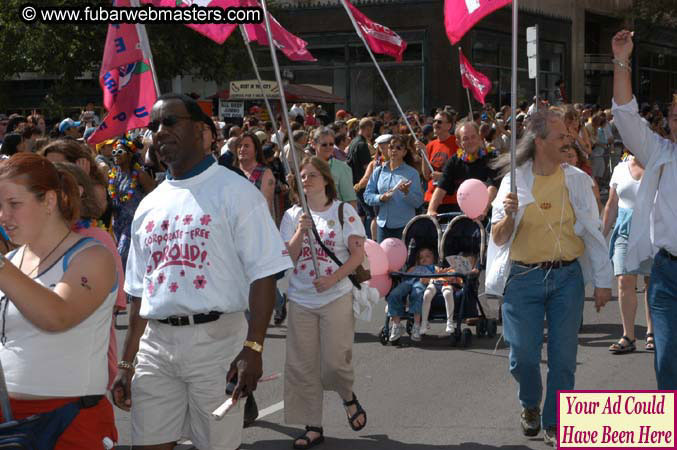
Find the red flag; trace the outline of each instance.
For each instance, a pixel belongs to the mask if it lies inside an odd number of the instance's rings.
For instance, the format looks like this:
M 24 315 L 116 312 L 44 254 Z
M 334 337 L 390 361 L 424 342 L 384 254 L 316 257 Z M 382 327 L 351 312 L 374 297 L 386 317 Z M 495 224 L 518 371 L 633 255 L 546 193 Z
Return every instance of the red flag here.
M 151 68 L 141 49 L 140 41 L 136 26 L 123 24 L 118 25 L 114 24 L 109 26 L 99 80 L 103 91 L 104 103 L 108 113 L 98 128 L 87 141 L 94 144 L 123 134 L 128 130 L 147 126 L 150 120 L 150 111 L 157 98 Z M 113 4 L 116 6 L 129 6 L 129 0 L 120 0 Z
M 400 36 L 390 29 L 382 25 L 372 21 L 351 4 L 349 0 L 343 0 L 350 11 L 361 30 L 361 32 L 373 52 L 388 55 L 394 57 L 397 62 L 401 62 L 405 51 L 408 45 Z
M 485 104 L 485 98 L 492 88 L 492 83 L 485 75 L 473 68 L 460 49 L 459 50 L 459 55 L 462 86 L 470 90 L 475 98 L 483 105 Z
M 271 31 L 276 48 L 283 52 L 291 61 L 308 61 L 312 62 L 317 61 L 307 49 L 307 42 L 299 38 L 288 31 L 269 13 Z M 265 23 L 265 21 L 259 24 L 246 24 L 244 25 L 249 42 L 257 42 L 261 45 L 268 46 L 269 44 Z M 249 6 L 253 6 L 260 7 L 260 3 L 256 0 L 249 2 Z
M 205 7 L 219 7 L 225 9 L 232 7 L 243 7 L 242 0 L 141 0 L 142 3 L 149 3 L 158 6 L 174 8 L 182 8 L 189 7 L 193 5 Z M 187 24 L 186 26 L 203 35 L 215 42 L 219 44 L 223 44 L 235 29 L 238 24 L 224 23 L 218 23 L 214 24 Z
M 494 11 L 511 3 L 512 0 L 445 0 L 445 26 L 448 37 L 452 44 L 456 44 L 465 34 L 469 30 L 480 20 Z

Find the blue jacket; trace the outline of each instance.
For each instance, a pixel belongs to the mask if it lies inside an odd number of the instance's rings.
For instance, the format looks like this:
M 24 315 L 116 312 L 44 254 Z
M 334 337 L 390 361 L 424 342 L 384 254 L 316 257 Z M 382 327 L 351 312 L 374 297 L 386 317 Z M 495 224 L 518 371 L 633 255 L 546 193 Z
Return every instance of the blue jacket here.
M 364 194 L 364 200 L 368 205 L 380 207 L 377 218 L 377 225 L 382 228 L 403 228 L 416 214 L 416 210 L 423 202 L 423 194 L 419 174 L 415 169 L 405 163 L 403 163 L 392 172 L 390 164 L 386 163 L 375 169 L 370 178 Z M 401 179 L 412 181 L 408 195 L 397 189 L 389 201 L 383 203 L 379 200 L 380 195 L 394 188 Z

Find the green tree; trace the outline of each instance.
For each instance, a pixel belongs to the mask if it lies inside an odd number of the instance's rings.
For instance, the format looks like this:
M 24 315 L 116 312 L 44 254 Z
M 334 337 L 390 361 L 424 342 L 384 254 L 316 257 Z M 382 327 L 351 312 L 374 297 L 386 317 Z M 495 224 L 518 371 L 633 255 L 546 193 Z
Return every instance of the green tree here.
M 66 104 L 77 92 L 80 85 L 76 80 L 86 72 L 93 72 L 97 77 L 100 67 L 108 25 L 98 24 L 64 24 L 24 23 L 19 16 L 20 8 L 27 0 L 3 0 L 0 11 L 0 89 L 6 95 L 0 95 L 0 108 L 7 105 L 6 89 L 2 89 L 1 83 L 23 72 L 30 72 L 55 75 L 59 80 L 49 89 L 49 97 L 43 106 Z M 146 25 L 158 78 L 168 80 L 178 75 L 195 75 L 206 80 L 222 83 L 242 70 L 249 71 L 250 65 L 240 36 L 237 30 L 223 45 L 219 45 L 183 25 Z M 82 4 L 110 6 L 110 0 L 94 0 L 86 2 L 75 2 L 71 0 L 32 0 L 33 6 L 71 6 Z

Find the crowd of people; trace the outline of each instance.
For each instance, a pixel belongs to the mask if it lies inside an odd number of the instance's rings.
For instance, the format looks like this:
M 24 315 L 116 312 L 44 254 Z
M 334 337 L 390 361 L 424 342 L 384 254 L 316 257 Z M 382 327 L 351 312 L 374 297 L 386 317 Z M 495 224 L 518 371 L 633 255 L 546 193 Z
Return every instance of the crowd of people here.
M 132 442 L 141 448 L 170 449 L 184 436 L 201 449 L 237 449 L 243 427 L 257 418 L 253 392 L 262 373 L 262 348 L 272 314 L 277 325 L 287 320 L 284 390 L 286 422 L 306 426 L 293 448 L 307 449 L 323 442 L 323 391 L 337 391 L 353 431 L 367 426 L 367 414 L 353 390 L 354 288 L 360 285 L 351 277 L 365 259 L 365 239 L 400 238 L 413 217 L 460 211 L 457 193 L 464 180 L 477 179 L 485 184 L 490 202 L 478 219 L 490 230 L 485 293 L 502 298 L 503 334 L 510 347 L 510 372 L 519 384 L 522 432 L 533 437 L 543 428 L 545 442 L 555 445 L 556 391 L 574 389 L 578 331 L 581 324 L 586 283 L 592 283 L 597 310 L 610 300 L 613 277 L 617 278 L 623 335 L 608 350 L 617 355 L 636 350 L 637 276 L 644 276 L 647 330 L 644 347 L 655 352 L 658 389 L 677 389 L 676 322 L 677 222 L 671 188 L 677 187 L 677 99 L 666 111 L 648 106 L 639 108 L 632 94 L 628 62 L 632 52 L 631 34 L 621 31 L 613 40 L 615 72 L 613 109 L 577 104 L 522 103 L 518 110 L 490 105 L 463 118 L 448 105 L 428 113 L 406 112 L 408 124 L 388 111 L 356 117 L 342 109 L 331 119 L 325 109 L 312 104 L 294 105 L 275 127 L 257 107 L 239 124 L 227 124 L 207 115 L 188 95 L 165 94 L 156 101 L 147 127 L 94 145 L 87 142 L 100 120 L 89 104 L 79 119 L 65 118 L 49 129 L 41 114 L 0 116 L 0 295 L 1 323 L 0 354 L 15 415 L 20 418 L 77 404 L 81 410 L 65 424 L 57 449 L 88 449 L 100 446 L 103 438 L 117 439 L 111 402 L 132 413 Z M 414 315 L 413 341 L 428 331 L 428 279 L 400 283 L 389 297 L 390 341 L 399 339 L 405 310 Z M 119 352 L 112 324 L 115 312 L 129 311 L 129 329 Z M 544 404 L 540 365 L 544 316 L 548 323 L 548 371 Z M 435 274 L 434 250 L 421 248 L 414 268 Z M 225 400 L 225 391 L 237 402 L 221 422 L 210 414 Z M 515 192 L 510 189 L 511 134 L 517 136 Z M 453 288 L 446 286 L 447 332 L 452 332 Z M 288 278 L 286 293 L 277 288 L 279 279 Z M 46 371 L 52 375 L 50 384 L 39 379 Z M 291 122 L 291 137 L 283 119 Z

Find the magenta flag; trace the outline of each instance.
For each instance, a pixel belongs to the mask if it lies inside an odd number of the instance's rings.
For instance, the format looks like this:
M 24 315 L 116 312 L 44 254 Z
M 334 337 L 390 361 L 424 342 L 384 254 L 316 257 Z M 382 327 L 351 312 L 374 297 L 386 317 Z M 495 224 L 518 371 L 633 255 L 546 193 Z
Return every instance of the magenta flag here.
M 452 44 L 456 44 L 473 26 L 483 18 L 498 9 L 511 3 L 513 0 L 445 0 L 444 14 L 445 18 L 445 26 L 448 37 Z
M 351 4 L 350 0 L 343 0 L 351 12 L 369 46 L 374 53 L 383 54 L 393 57 L 397 62 L 401 62 L 403 58 L 403 54 L 407 47 L 407 43 L 396 33 L 387 27 L 372 21 Z
M 492 83 L 485 75 L 473 68 L 460 49 L 459 50 L 460 70 L 461 74 L 462 86 L 470 90 L 475 98 L 483 105 L 485 104 L 485 98 L 492 88 Z
M 158 6 L 174 8 L 182 8 L 189 7 L 193 5 L 205 7 L 219 7 L 225 9 L 232 7 L 242 7 L 244 3 L 240 0 L 141 0 L 141 3 L 147 4 L 149 3 Z M 216 24 L 187 24 L 186 26 L 203 35 L 213 41 L 219 44 L 223 44 L 237 27 L 238 24 L 222 23 Z
M 288 31 L 269 13 L 271 31 L 276 48 L 283 52 L 287 58 L 293 61 L 307 61 L 312 62 L 317 61 L 307 49 L 307 42 L 301 39 Z M 265 23 L 265 21 L 259 24 L 245 24 L 244 26 L 249 42 L 257 42 L 263 46 L 268 46 L 269 44 Z M 257 0 L 250 0 L 248 6 L 261 7 Z
M 126 131 L 147 126 L 150 120 L 150 111 L 157 98 L 151 67 L 148 60 L 141 49 L 140 39 L 135 25 L 119 24 L 109 25 L 99 77 L 100 84 L 103 92 L 104 104 L 108 112 L 100 125 L 87 141 L 91 143 L 97 143 L 118 136 L 122 136 Z M 114 6 L 129 6 L 129 0 L 114 1 Z

